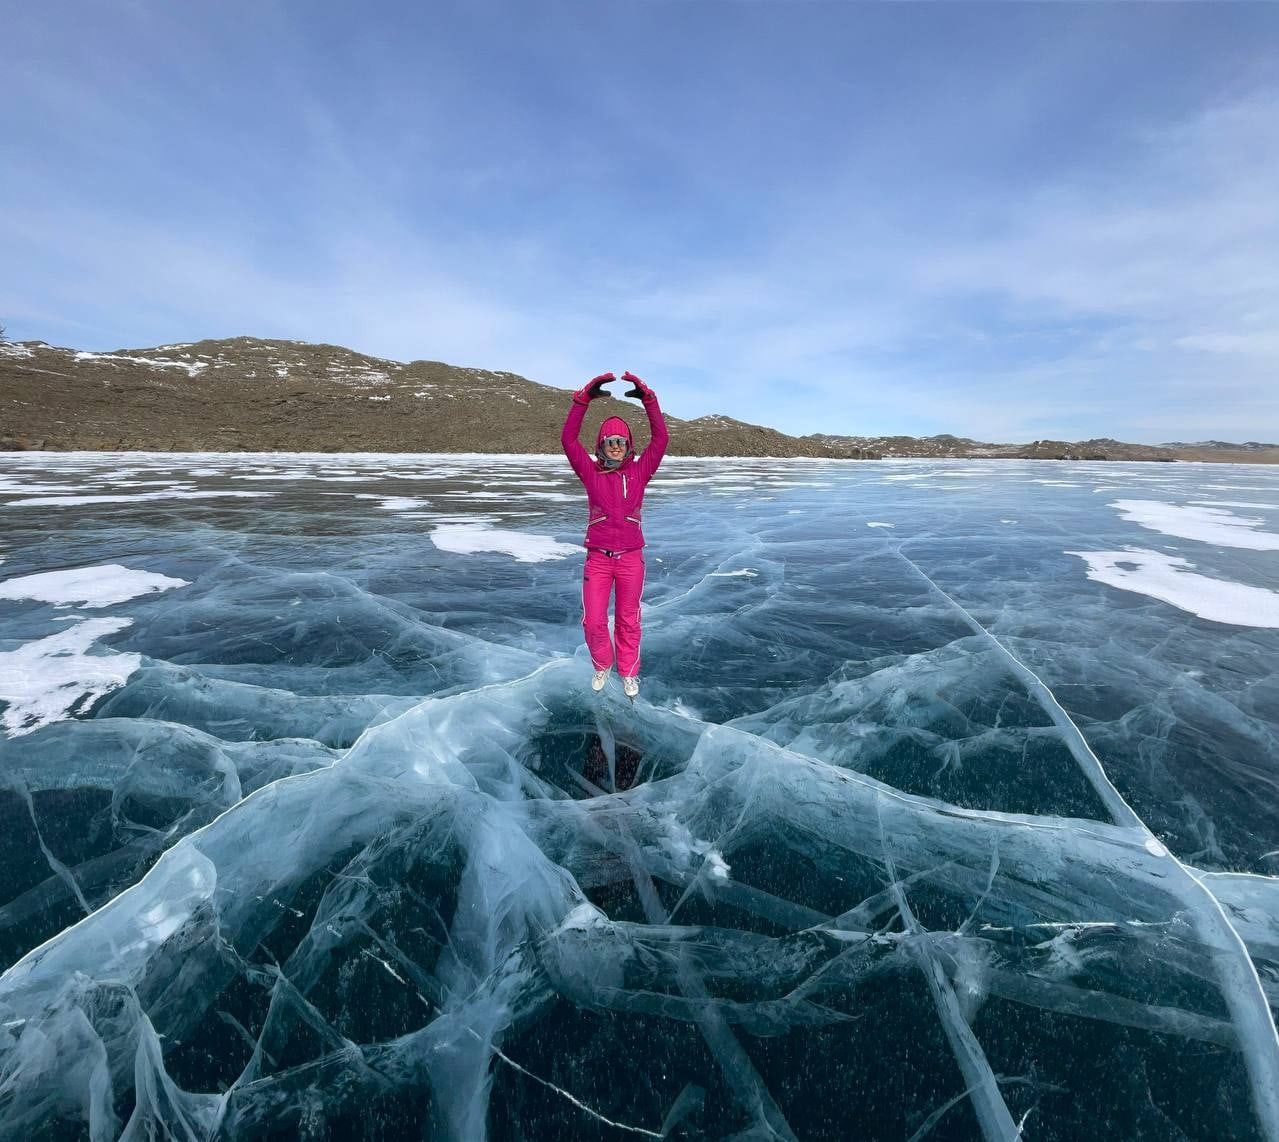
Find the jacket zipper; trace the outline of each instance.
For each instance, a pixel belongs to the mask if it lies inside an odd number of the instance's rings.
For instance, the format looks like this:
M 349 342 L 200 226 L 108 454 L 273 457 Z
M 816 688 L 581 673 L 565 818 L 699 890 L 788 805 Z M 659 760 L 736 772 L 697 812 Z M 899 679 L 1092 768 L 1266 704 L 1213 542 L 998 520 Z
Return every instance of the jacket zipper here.
M 622 477 L 622 483 L 623 497 L 625 498 L 627 494 L 627 489 L 626 476 L 623 472 Z

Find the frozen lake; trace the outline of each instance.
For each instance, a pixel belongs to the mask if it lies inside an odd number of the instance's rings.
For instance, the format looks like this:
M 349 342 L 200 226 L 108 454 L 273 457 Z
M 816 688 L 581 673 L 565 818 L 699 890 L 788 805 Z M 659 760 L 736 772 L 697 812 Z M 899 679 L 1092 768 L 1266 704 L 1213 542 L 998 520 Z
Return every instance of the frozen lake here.
M 1279 1139 L 1279 684 L 1279 469 L 1253 466 L 1032 462 L 667 460 L 647 493 L 642 697 L 593 694 L 579 619 L 584 496 L 562 457 L 0 454 L 0 1138 L 592 1138 Z

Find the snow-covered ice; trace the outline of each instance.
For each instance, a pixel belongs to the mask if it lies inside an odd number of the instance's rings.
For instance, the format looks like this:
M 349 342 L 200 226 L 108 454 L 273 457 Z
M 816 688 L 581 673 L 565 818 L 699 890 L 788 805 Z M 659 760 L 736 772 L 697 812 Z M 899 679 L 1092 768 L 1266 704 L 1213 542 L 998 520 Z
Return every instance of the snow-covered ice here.
M 230 490 L 208 491 L 199 491 L 182 488 L 174 488 L 162 491 L 131 494 L 50 495 L 27 496 L 0 504 L 5 507 L 70 507 L 100 504 L 134 504 L 143 502 L 176 499 L 256 498 L 271 494 L 264 492 Z
M 648 490 L 642 697 L 592 693 L 579 621 L 584 495 L 560 457 L 21 454 L 0 462 L 0 1139 L 514 1138 L 1279 1139 L 1279 798 L 1279 530 L 1264 504 L 1279 503 L 1279 471 L 1261 467 L 1064 462 L 668 460 Z
M 1279 533 L 1261 530 L 1265 521 L 1258 517 L 1240 517 L 1218 507 L 1199 506 L 1193 503 L 1180 505 L 1159 501 L 1122 499 L 1110 505 L 1119 510 L 1125 519 L 1166 535 L 1196 540 L 1204 543 L 1267 551 L 1279 551 Z
M 186 580 L 142 570 L 132 569 L 114 563 L 94 566 L 67 568 L 0 580 L 0 599 L 18 600 L 31 599 L 67 606 L 74 604 L 90 608 L 100 608 L 151 593 L 188 585 Z
M 560 559 L 581 553 L 581 547 L 558 541 L 554 537 L 491 527 L 460 524 L 450 524 L 434 528 L 430 533 L 430 539 L 440 550 L 463 554 L 470 554 L 498 552 L 507 554 L 522 562 L 535 562 Z
M 1195 574 L 1192 563 L 1183 558 L 1138 548 L 1131 548 L 1121 551 L 1071 551 L 1088 563 L 1088 578 L 1117 588 L 1149 596 L 1211 621 L 1248 627 L 1279 627 L 1279 591 Z
M 138 654 L 88 653 L 100 639 L 130 626 L 128 618 L 101 618 L 80 622 L 8 650 L 0 650 L 0 703 L 5 704 L 0 722 L 6 735 L 17 736 L 89 708 L 95 700 L 123 684 L 142 662 Z

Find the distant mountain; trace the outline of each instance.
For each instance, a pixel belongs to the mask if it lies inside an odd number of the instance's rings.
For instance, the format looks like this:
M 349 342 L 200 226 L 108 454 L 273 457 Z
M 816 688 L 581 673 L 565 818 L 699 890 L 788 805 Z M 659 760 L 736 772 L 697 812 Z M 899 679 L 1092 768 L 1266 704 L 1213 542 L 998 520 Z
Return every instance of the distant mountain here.
M 569 391 L 536 383 L 513 373 L 461 367 L 433 361 L 395 362 L 332 345 L 239 337 L 102 353 L 83 352 L 35 342 L 0 343 L 0 450 L 321 451 L 555 453 Z M 856 437 L 821 433 L 795 437 L 719 414 L 685 421 L 669 416 L 672 455 L 873 458 L 889 457 L 1020 458 L 1082 460 L 1199 460 L 1279 462 L 1279 444 L 1205 442 L 1148 446 L 1103 439 L 1074 442 L 1042 440 L 1024 444 L 994 444 L 949 435 Z M 642 410 L 630 401 L 594 401 L 587 415 L 587 433 L 613 412 L 626 414 L 642 446 L 649 434 Z
M 1279 450 L 1279 444 L 1250 441 L 1242 443 L 1231 443 L 1213 440 L 1194 443 L 1175 442 L 1162 445 L 1163 448 L 1174 449 L 1223 450 L 1238 452 L 1261 452 Z
M 1096 438 L 1079 442 L 1038 440 L 1025 444 L 1002 444 L 982 442 L 946 434 L 920 438 L 904 436 L 855 437 L 826 434 L 813 434 L 802 438 L 848 455 L 861 451 L 879 453 L 886 457 L 922 457 L 980 459 L 984 458 L 1122 461 L 1197 461 L 1279 463 L 1279 445 L 1248 444 L 1240 445 L 1226 443 L 1147 445 L 1127 443 L 1108 438 Z

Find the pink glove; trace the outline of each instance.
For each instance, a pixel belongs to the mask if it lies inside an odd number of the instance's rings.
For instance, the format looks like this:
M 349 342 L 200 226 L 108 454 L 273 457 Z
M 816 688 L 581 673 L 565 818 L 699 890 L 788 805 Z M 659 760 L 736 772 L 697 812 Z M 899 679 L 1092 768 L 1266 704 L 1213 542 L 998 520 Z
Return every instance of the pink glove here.
M 609 382 L 616 380 L 614 373 L 606 372 L 595 377 L 585 386 L 574 393 L 573 400 L 579 403 L 587 403 L 596 398 L 611 395 L 604 391 L 602 386 Z
M 645 382 L 627 370 L 623 375 L 622 379 L 631 383 L 633 387 L 623 395 L 638 398 L 646 402 L 655 398 L 655 394 Z

